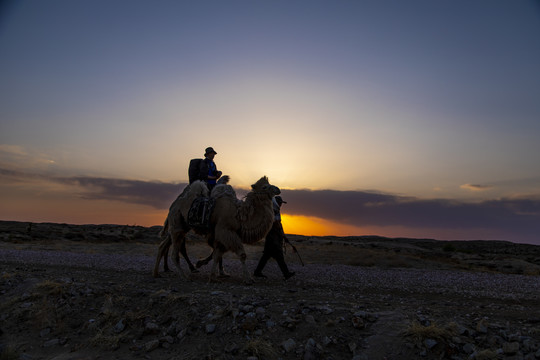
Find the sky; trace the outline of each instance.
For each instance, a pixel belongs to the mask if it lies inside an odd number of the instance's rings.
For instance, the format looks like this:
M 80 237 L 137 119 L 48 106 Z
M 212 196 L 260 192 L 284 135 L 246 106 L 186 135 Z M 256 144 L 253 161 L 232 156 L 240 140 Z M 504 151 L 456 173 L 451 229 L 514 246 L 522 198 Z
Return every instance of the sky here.
M 321 1 L 317 0 L 237 1 L 47 0 L 22 0 L 0 2 L 0 220 L 44 222 L 162 225 L 170 204 L 186 185 L 189 159 L 202 157 L 206 146 L 217 150 L 215 161 L 241 197 L 263 174 L 282 190 L 286 203 L 282 209 L 286 233 L 308 235 L 367 235 L 468 240 L 500 240 L 540 244 L 540 1 L 502 0 Z

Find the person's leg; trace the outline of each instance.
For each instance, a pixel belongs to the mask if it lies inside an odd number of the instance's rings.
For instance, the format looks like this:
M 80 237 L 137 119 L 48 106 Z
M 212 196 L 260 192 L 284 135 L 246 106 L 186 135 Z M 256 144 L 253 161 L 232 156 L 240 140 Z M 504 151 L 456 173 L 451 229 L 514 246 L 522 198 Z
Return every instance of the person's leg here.
M 266 277 L 261 273 L 270 257 L 266 251 L 264 251 L 262 257 L 261 257 L 257 266 L 254 272 L 254 276 L 257 277 Z
M 285 279 L 292 277 L 295 273 L 289 271 L 288 267 L 285 262 L 283 252 L 281 251 L 275 251 L 273 258 L 274 257 L 275 258 L 278 265 Z
M 272 228 L 265 238 L 263 254 L 259 261 L 259 262 L 254 272 L 254 276 L 257 277 L 267 277 L 262 274 L 262 271 L 268 261 L 272 256 L 273 248 L 273 238 L 275 237 L 274 232 L 274 228 Z

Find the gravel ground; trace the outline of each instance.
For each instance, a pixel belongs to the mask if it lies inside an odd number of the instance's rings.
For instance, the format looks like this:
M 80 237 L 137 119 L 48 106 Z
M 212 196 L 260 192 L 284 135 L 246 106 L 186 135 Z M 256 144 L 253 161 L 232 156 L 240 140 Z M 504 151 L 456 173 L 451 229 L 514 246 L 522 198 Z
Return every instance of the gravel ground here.
M 420 292 L 426 292 L 438 294 L 458 294 L 465 297 L 479 297 L 521 300 L 540 300 L 540 277 L 508 274 L 496 274 L 450 270 L 414 269 L 388 269 L 357 267 L 357 266 L 313 264 L 302 267 L 292 264 L 291 270 L 296 271 L 306 285 L 350 287 L 351 288 L 368 288 L 375 287 L 381 290 L 408 290 L 415 293 Z M 88 254 L 71 252 L 49 251 L 15 250 L 0 250 L 0 262 L 15 262 L 24 264 L 28 263 L 72 267 L 96 268 L 122 271 L 127 270 L 146 271 L 150 272 L 153 267 L 155 258 L 147 256 L 108 254 Z M 228 272 L 240 278 L 241 271 L 239 261 L 225 259 L 224 264 Z M 248 266 L 251 270 L 256 266 L 255 262 L 248 260 Z M 209 266 L 205 269 L 209 271 Z
M 255 285 L 247 286 L 242 283 L 240 262 L 232 257 L 223 261 L 231 277 L 217 283 L 208 283 L 209 265 L 187 281 L 173 272 L 155 280 L 151 275 L 155 257 L 126 252 L 133 250 L 130 244 L 116 244 L 111 253 L 74 251 L 11 249 L 22 244 L 5 243 L 0 250 L 0 355 L 1 359 L 206 359 L 308 359 L 396 360 L 407 359 L 497 359 L 540 360 L 540 276 L 532 276 L 427 268 L 393 268 L 316 264 L 308 264 L 304 267 L 292 262 L 288 265 L 297 275 L 284 282 L 274 261 L 264 269 L 268 279 L 256 279 Z M 248 267 L 254 270 L 256 262 L 248 259 Z M 65 242 L 53 245 L 65 250 Z

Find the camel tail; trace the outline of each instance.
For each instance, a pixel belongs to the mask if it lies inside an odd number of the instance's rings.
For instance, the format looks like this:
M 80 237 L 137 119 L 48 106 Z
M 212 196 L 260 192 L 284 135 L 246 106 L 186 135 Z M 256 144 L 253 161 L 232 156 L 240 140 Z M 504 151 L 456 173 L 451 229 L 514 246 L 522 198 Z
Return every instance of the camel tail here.
M 159 234 L 162 239 L 166 234 L 168 231 L 168 216 L 167 219 L 166 219 L 162 229 Z

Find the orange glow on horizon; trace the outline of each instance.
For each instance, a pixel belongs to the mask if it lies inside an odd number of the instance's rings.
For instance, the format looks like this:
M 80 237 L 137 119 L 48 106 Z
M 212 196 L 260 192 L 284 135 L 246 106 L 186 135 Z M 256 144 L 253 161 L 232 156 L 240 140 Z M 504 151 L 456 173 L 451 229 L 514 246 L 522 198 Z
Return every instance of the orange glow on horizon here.
M 346 225 L 315 217 L 313 217 L 294 215 L 282 214 L 282 223 L 286 234 L 291 234 L 309 236 L 345 236 L 362 235 L 365 233 L 365 229 L 350 225 Z
M 291 234 L 307 236 L 344 236 L 365 235 L 366 229 L 350 225 L 346 225 L 315 217 L 302 216 L 296 215 L 281 214 L 284 230 L 286 234 Z M 166 211 L 157 211 L 152 214 L 148 214 L 144 217 L 137 217 L 136 224 L 144 226 L 162 225 L 167 215 Z

